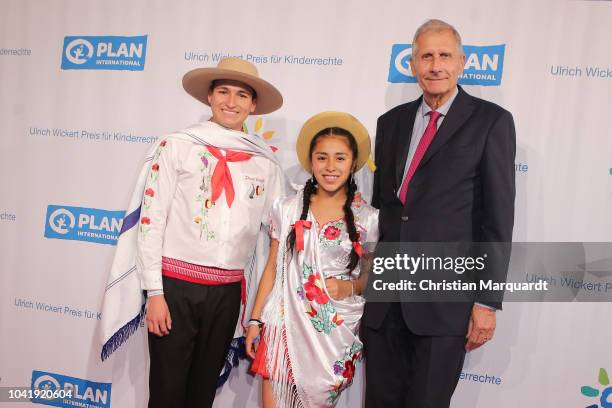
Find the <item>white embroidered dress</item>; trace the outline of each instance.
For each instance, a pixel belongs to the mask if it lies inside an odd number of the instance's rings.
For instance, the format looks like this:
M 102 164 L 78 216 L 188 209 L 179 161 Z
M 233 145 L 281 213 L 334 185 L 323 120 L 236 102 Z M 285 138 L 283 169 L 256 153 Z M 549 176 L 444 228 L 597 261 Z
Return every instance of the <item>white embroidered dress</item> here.
M 270 225 L 271 237 L 279 241 L 275 284 L 266 301 L 262 315 L 265 325 L 265 340 L 267 348 L 267 367 L 278 406 L 307 407 L 334 407 L 341 392 L 351 384 L 356 364 L 361 356 L 363 344 L 357 335 L 365 301 L 361 296 L 354 296 L 338 301 L 331 299 L 325 285 L 325 279 L 332 277 L 339 279 L 356 279 L 360 273 L 359 264 L 350 275 L 347 268 L 352 247 L 344 220 L 332 221 L 319 226 L 310 211 L 306 220 L 312 223 L 310 229 L 304 229 L 304 250 L 293 254 L 286 253 L 286 239 L 295 221 L 299 219 L 302 208 L 302 191 L 295 196 L 276 200 L 272 207 Z M 360 204 L 354 203 L 352 207 L 356 226 L 361 244 L 378 241 L 378 210 L 364 203 Z

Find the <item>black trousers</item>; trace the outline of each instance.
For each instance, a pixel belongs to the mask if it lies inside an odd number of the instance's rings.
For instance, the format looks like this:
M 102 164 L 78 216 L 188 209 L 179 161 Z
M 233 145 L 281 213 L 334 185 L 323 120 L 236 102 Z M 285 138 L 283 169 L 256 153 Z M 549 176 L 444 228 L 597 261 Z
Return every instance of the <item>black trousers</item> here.
M 399 304 L 394 302 L 390 308 L 380 329 L 375 330 L 362 325 L 362 337 L 366 362 L 366 408 L 449 408 L 451 398 L 459 379 L 465 356 L 465 346 L 466 340 L 464 336 L 418 336 L 411 332 L 405 324 Z
M 203 285 L 170 278 L 163 277 L 164 295 L 169 308 L 172 321 L 172 327 L 169 335 L 161 337 L 149 333 L 150 376 L 149 381 L 149 408 L 211 407 L 215 396 L 217 380 L 221 370 L 232 339 L 240 310 L 241 288 L 240 283 L 214 286 Z

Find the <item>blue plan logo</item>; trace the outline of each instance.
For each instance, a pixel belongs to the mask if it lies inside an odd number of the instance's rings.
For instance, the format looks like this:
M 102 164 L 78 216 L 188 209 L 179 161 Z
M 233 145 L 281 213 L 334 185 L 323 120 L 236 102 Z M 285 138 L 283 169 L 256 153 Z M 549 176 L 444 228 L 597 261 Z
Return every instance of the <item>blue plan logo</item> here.
M 65 36 L 63 45 L 61 69 L 67 70 L 74 69 L 84 69 L 91 70 L 95 69 L 108 70 L 125 70 L 140 71 L 144 70 L 147 42 L 147 36 L 136 36 L 132 37 L 116 36 Z
M 36 396 L 30 400 L 33 403 L 43 404 L 58 407 L 78 407 L 101 408 L 110 408 L 111 392 L 111 383 L 101 383 L 58 374 L 45 372 L 34 370 L 32 373 L 32 383 L 31 383 L 32 395 Z
M 501 83 L 505 50 L 505 44 L 500 45 L 484 46 L 477 46 L 465 45 L 463 46 L 466 57 L 466 62 L 463 73 L 459 78 L 458 83 L 464 85 L 499 86 Z M 412 74 L 410 66 L 410 59 L 412 52 L 412 48 L 411 44 L 393 44 L 391 52 L 390 65 L 388 78 L 388 82 L 395 83 L 416 83 L 417 79 Z
M 119 235 L 125 211 L 112 211 L 90 208 L 52 205 L 49 205 L 47 209 L 45 231 L 44 237 L 48 238 L 86 241 L 105 244 L 115 245 Z

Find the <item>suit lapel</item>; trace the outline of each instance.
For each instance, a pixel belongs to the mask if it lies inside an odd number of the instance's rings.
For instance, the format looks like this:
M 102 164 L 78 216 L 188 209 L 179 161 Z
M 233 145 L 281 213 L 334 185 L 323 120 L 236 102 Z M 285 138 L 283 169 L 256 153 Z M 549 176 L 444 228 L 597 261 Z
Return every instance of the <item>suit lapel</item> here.
M 411 141 L 413 128 L 418 108 L 421 103 L 422 97 L 408 104 L 405 111 L 401 114 L 398 125 L 398 129 L 395 133 L 395 139 L 393 144 L 396 148 L 396 163 L 395 168 L 396 172 L 395 177 L 395 185 L 398 190 L 401 186 L 404 171 Z
M 446 144 L 461 126 L 466 122 L 473 112 L 474 106 L 470 96 L 459 87 L 459 91 L 440 127 L 418 166 L 417 170 L 427 163 L 430 158 L 438 152 L 440 148 Z

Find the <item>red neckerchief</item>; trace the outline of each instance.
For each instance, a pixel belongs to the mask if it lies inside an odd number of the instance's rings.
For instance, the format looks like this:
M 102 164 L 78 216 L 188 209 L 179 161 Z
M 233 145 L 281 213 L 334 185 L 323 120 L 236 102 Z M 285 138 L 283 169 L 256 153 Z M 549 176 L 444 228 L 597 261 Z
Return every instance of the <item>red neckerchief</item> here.
M 233 183 L 230 171 L 226 162 L 236 162 L 249 160 L 252 156 L 252 154 L 234 151 L 227 149 L 225 157 L 218 148 L 208 145 L 207 149 L 218 161 L 216 165 L 211 179 L 212 189 L 212 195 L 211 200 L 215 203 L 220 196 L 223 189 L 225 189 L 226 201 L 230 209 L 233 202 L 235 194 Z

